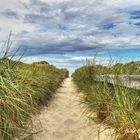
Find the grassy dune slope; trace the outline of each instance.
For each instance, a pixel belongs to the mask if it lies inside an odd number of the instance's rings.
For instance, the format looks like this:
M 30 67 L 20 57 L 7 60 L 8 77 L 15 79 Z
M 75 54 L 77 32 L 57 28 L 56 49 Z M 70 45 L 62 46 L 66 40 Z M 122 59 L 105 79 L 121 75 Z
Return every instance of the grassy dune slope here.
M 140 62 L 133 62 L 126 64 L 122 64 L 118 63 L 113 66 L 107 67 L 99 65 L 95 66 L 90 65 L 88 66 L 84 66 L 76 70 L 74 74 L 73 75 L 73 79 L 77 86 L 79 90 L 83 91 L 82 102 L 84 103 L 88 106 L 87 107 L 91 113 L 91 118 L 97 120 L 101 123 L 105 123 L 109 127 L 113 128 L 115 130 L 114 133 L 114 137 L 118 140 L 137 140 L 138 138 L 139 131 L 140 125 L 139 118 L 140 120 L 140 91 L 123 87 L 116 85 L 111 85 L 106 82 L 98 82 L 94 80 L 96 76 L 96 75 L 103 74 L 116 74 L 114 75 L 121 74 L 140 74 Z M 93 118 L 92 116 L 93 112 L 96 112 L 97 116 L 97 118 Z
M 46 105 L 51 98 L 52 98 L 55 91 L 66 77 L 68 74 L 67 70 L 63 69 L 58 69 L 55 67 L 44 62 L 31 64 L 25 64 L 21 62 L 17 62 L 6 59 L 1 59 L 0 62 L 0 139 L 5 140 L 12 140 L 16 138 L 25 139 L 26 139 L 31 136 L 34 132 L 32 131 L 30 119 L 31 118 L 31 114 L 38 112 L 39 108 L 43 105 Z M 29 126 L 27 125 L 30 124 Z

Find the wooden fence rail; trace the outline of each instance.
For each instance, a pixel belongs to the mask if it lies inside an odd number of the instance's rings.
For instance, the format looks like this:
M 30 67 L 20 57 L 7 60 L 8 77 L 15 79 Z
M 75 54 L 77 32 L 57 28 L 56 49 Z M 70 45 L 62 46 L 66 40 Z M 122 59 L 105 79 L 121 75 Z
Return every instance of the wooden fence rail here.
M 118 76 L 114 75 L 101 75 L 97 77 L 96 80 L 104 82 L 105 81 L 111 84 L 115 84 L 131 88 L 134 88 L 140 90 L 140 75 L 116 75 Z

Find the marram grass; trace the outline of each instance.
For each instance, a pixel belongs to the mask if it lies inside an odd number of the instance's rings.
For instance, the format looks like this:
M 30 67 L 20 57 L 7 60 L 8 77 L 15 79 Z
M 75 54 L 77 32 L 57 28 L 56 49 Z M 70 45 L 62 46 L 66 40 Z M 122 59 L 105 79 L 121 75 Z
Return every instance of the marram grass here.
M 69 73 L 64 69 L 58 69 L 52 65 L 46 64 L 36 63 L 38 64 L 25 64 L 20 62 L 16 62 L 11 60 L 5 59 L 1 59 L 0 62 L 0 139 L 3 140 L 25 139 L 30 138 L 35 132 L 32 131 L 31 120 L 31 114 L 37 113 L 41 105 L 46 105 L 51 98 L 52 98 L 55 91 L 60 85 L 61 83 L 67 75 Z
M 95 120 L 96 119 L 92 117 L 93 112 L 96 112 L 98 121 L 101 123 L 106 124 L 107 128 L 111 128 L 114 132 L 115 133 L 111 134 L 114 139 L 121 140 L 137 140 L 140 133 L 140 91 L 135 89 L 132 89 L 116 85 L 112 85 L 107 83 L 106 81 L 104 82 L 98 82 L 95 80 L 97 75 L 108 74 L 112 74 L 116 75 L 125 74 L 130 74 L 128 75 L 135 74 L 140 75 L 140 62 L 130 62 L 132 63 L 124 64 L 118 63 L 112 66 L 111 65 L 106 67 L 105 66 L 97 65 L 90 65 L 84 66 L 76 70 L 74 74 L 73 75 L 73 80 L 76 84 L 79 90 L 83 91 L 83 95 L 81 101 L 85 104 L 86 104 L 88 109 L 91 113 L 91 118 Z

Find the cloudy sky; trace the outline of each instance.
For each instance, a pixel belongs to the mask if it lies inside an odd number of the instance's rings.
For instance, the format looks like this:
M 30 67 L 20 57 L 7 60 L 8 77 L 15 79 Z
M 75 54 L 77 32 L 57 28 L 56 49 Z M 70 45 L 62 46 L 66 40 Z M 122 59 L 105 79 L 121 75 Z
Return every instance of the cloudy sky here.
M 10 31 L 12 31 L 12 37 L 13 43 L 11 49 L 13 52 L 18 46 L 19 50 L 19 54 L 25 53 L 23 60 L 29 63 L 33 61 L 46 60 L 60 67 L 65 67 L 72 71 L 84 63 L 85 58 L 92 59 L 95 54 L 98 63 L 106 63 L 110 57 L 116 60 L 128 61 L 135 60 L 140 60 L 140 0 L 72 0 L 3 0 L 5 1 L 0 0 L 0 42 L 1 48 L 7 37 Z

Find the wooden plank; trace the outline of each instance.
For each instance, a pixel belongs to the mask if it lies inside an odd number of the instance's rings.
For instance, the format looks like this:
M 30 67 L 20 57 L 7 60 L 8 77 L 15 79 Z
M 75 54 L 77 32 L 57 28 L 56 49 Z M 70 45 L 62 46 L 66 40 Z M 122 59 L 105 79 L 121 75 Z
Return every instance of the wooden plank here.
M 114 75 L 99 75 L 101 76 L 97 76 L 96 79 L 96 80 L 100 81 L 105 82 L 105 81 L 111 84 L 114 84 L 123 86 L 131 88 L 134 88 L 140 90 L 140 75 L 116 75 L 118 76 Z

